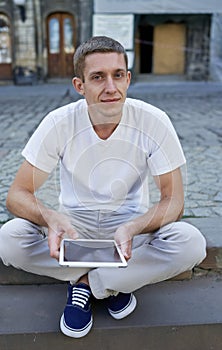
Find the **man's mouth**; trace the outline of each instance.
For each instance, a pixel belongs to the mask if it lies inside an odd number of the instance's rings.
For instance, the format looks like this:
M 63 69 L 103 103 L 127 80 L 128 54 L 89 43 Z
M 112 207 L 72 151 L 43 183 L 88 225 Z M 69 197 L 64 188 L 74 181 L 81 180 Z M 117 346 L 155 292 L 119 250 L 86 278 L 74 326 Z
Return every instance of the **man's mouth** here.
M 120 99 L 118 98 L 111 98 L 113 99 L 109 98 L 111 99 L 104 99 L 100 101 L 103 103 L 115 103 L 120 101 Z

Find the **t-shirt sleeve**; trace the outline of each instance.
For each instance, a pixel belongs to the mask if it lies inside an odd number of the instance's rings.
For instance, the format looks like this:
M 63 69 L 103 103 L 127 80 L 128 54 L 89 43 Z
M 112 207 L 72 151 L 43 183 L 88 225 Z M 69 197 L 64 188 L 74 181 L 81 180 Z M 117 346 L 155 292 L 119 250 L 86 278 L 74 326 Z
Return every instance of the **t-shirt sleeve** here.
M 59 145 L 58 134 L 56 126 L 53 118 L 51 114 L 48 114 L 43 120 L 38 127 L 29 140 L 22 152 L 22 154 L 26 160 L 34 166 L 45 172 L 50 173 L 56 166 L 58 162 L 59 158 Z
M 153 128 L 154 132 L 150 146 L 148 157 L 148 165 L 153 176 L 160 175 L 172 171 L 186 163 L 186 160 L 179 139 L 175 130 L 168 116 L 164 112 L 156 123 L 155 127 Z

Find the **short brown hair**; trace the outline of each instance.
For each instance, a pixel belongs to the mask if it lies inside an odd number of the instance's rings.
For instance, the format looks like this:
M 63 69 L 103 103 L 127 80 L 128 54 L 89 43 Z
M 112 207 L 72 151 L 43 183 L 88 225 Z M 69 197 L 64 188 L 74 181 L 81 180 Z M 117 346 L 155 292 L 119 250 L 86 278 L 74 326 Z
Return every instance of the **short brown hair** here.
M 128 58 L 125 50 L 123 46 L 117 41 L 111 38 L 104 36 L 94 36 L 83 43 L 79 46 L 75 52 L 73 60 L 74 66 L 74 72 L 75 76 L 84 80 L 83 72 L 85 67 L 85 57 L 88 55 L 95 53 L 103 53 L 114 52 L 125 55 L 124 56 L 124 57 L 126 65 L 126 69 L 128 69 Z

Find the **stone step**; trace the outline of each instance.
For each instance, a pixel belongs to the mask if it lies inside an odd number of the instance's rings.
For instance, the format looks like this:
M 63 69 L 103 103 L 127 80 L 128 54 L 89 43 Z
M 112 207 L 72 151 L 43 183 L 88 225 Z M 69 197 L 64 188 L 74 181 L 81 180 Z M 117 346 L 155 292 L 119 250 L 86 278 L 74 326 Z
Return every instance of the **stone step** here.
M 200 268 L 206 270 L 213 270 L 215 271 L 222 270 L 222 218 L 193 218 L 185 220 L 189 222 L 199 228 L 206 238 L 207 242 L 207 252 L 208 250 L 207 258 L 201 263 Z M 40 276 L 29 273 L 15 269 L 12 267 L 5 267 L 0 260 L 0 285 L 15 284 L 51 284 L 60 283 L 57 280 L 43 276 Z M 174 279 L 179 280 L 190 279 L 194 273 L 191 271 L 186 271 L 186 272 L 175 277 Z
M 222 270 L 222 217 L 216 217 L 212 218 L 194 218 L 186 220 L 197 227 L 202 232 L 206 239 L 207 245 L 207 256 L 205 260 L 201 263 L 200 267 L 204 269 Z
M 37 275 L 20 270 L 14 268 L 10 266 L 8 267 L 3 264 L 1 260 L 0 261 L 0 285 L 30 285 L 37 284 L 35 285 L 42 284 L 52 284 L 65 283 L 63 282 L 49 277 Z M 192 271 L 185 271 L 184 273 L 178 274 L 180 275 L 174 277 L 173 280 L 183 280 L 190 279 L 192 276 Z
M 132 315 L 120 321 L 114 320 L 108 315 L 103 301 L 96 300 L 93 304 L 94 324 L 92 330 L 86 337 L 79 339 L 69 338 L 60 333 L 59 322 L 66 300 L 66 288 L 65 284 L 31 285 L 20 285 L 14 286 L 10 285 L 0 286 L 1 297 L 0 302 L 0 350 L 46 350 L 50 349 L 57 350 L 61 349 L 96 350 L 133 350 L 137 349 L 144 350 L 211 350 L 221 350 L 222 338 L 222 305 L 221 301 L 222 279 L 214 276 L 202 278 L 196 278 L 186 281 L 169 281 L 145 287 L 135 292 L 138 302 L 138 306 Z

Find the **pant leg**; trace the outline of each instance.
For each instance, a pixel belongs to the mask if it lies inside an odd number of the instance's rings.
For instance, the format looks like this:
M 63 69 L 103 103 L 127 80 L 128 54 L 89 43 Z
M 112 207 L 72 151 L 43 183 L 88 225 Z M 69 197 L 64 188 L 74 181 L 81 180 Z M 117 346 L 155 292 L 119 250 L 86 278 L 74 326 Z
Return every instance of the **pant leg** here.
M 180 273 L 191 269 L 205 258 L 206 254 L 206 243 L 204 238 L 198 229 L 187 223 L 183 222 L 176 222 L 163 227 L 153 235 L 147 234 L 142 234 L 134 237 L 132 256 L 128 263 L 128 268 L 122 268 L 113 269 L 105 268 L 101 268 L 95 269 L 89 272 L 89 279 L 91 288 L 93 293 L 96 298 L 104 298 L 118 291 L 128 293 L 136 290 L 145 285 L 156 283 L 173 277 Z
M 87 273 L 90 269 L 82 268 L 61 267 L 56 259 L 50 257 L 48 242 L 43 230 L 41 227 L 21 218 L 16 218 L 3 225 L 0 231 L 0 257 L 5 265 L 11 265 L 15 267 L 35 274 L 49 276 L 59 280 L 76 282 L 82 275 Z

